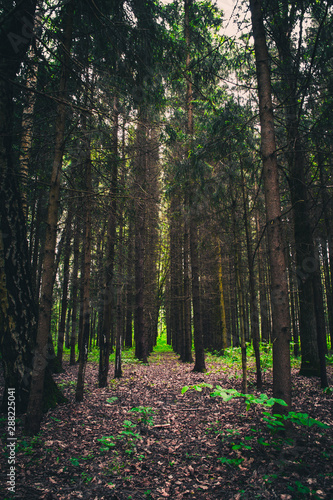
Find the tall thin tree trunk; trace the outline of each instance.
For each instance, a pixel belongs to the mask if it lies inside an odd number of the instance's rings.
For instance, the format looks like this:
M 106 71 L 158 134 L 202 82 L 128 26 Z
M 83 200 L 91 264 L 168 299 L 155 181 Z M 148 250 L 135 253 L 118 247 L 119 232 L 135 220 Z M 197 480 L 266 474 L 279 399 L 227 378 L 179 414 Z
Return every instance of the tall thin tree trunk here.
M 130 219 L 129 224 L 126 248 L 128 249 L 126 267 L 126 276 L 127 280 L 126 287 L 126 316 L 125 339 L 125 347 L 132 347 L 133 343 L 133 320 L 134 298 L 133 274 L 134 268 L 133 264 L 134 262 L 134 243 L 133 224 Z
M 267 47 L 260 0 L 250 0 L 249 4 L 251 12 L 254 41 L 258 87 L 261 134 L 261 151 L 263 163 L 264 184 L 270 267 L 273 329 L 273 397 L 283 399 L 291 408 L 291 379 L 290 356 L 290 326 L 288 293 L 281 213 L 278 168 L 277 162 L 271 84 L 269 65 L 269 56 Z M 278 411 L 286 411 L 279 404 Z
M 92 187 L 91 168 L 91 160 L 90 141 L 87 136 L 84 142 L 86 158 L 85 161 L 85 189 L 87 193 L 85 203 L 85 226 L 84 249 L 84 268 L 83 291 L 83 308 L 82 315 L 83 319 L 82 340 L 80 348 L 81 352 L 80 357 L 78 374 L 75 398 L 78 402 L 83 401 L 84 385 L 86 363 L 87 361 L 90 326 L 90 290 L 91 256 L 91 241 L 92 237 L 91 232 L 91 211 L 92 207 L 91 200 Z M 87 134 L 88 132 L 84 120 L 83 130 Z
M 191 300 L 190 277 L 190 264 L 189 260 L 190 248 L 190 237 L 187 217 L 185 215 L 184 228 L 184 246 L 183 250 L 184 274 L 183 293 L 181 294 L 183 297 L 183 310 L 182 314 L 183 318 L 182 339 L 182 343 L 183 345 L 181 350 L 182 354 L 182 360 L 185 362 L 193 362 L 192 353 L 192 341 L 191 318 Z
M 59 93 L 63 100 L 58 104 L 56 123 L 55 152 L 52 171 L 47 218 L 47 225 L 42 275 L 41 295 L 39 311 L 36 347 L 27 414 L 25 424 L 25 429 L 28 434 L 34 434 L 39 431 L 42 415 L 42 402 L 44 383 L 45 369 L 48 363 L 48 359 L 46 359 L 48 338 L 49 338 L 52 306 L 53 282 L 58 213 L 58 208 L 60 197 L 60 181 L 65 140 L 66 105 L 64 101 L 66 97 L 67 80 L 70 63 L 70 51 L 72 39 L 74 4 L 73 0 L 66 5 L 62 66 Z
M 117 201 L 118 179 L 118 119 L 117 98 L 114 96 L 112 137 L 112 171 L 111 176 L 110 199 L 107 234 L 107 250 L 106 248 L 107 260 L 105 275 L 104 299 L 103 316 L 103 322 L 99 342 L 100 352 L 98 381 L 99 379 L 99 387 L 106 387 L 109 368 L 109 359 L 111 347 L 111 334 L 113 326 L 113 321 L 112 314 L 113 310 L 114 266 L 116 237 L 117 219 Z
M 22 122 L 22 129 L 23 131 L 21 141 L 21 152 L 19 160 L 20 161 L 22 194 L 22 204 L 25 217 L 27 217 L 28 210 L 27 206 L 27 185 L 29 177 L 29 168 L 33 136 L 33 119 L 36 96 L 34 92 L 28 94 L 28 101 L 23 111 Z M 33 64 L 32 70 L 27 80 L 27 86 L 32 89 L 37 88 L 37 74 L 38 68 L 37 64 Z
M 218 266 L 219 288 L 219 299 L 221 319 L 222 337 L 222 343 L 221 347 L 223 353 L 225 349 L 226 349 L 228 345 L 227 330 L 226 315 L 224 295 L 223 282 L 222 256 L 221 242 L 219 240 L 218 245 Z
M 69 207 L 66 224 L 66 237 L 64 253 L 63 276 L 62 292 L 61 311 L 61 316 L 60 320 L 58 333 L 57 352 L 57 356 L 58 370 L 62 371 L 63 346 L 65 333 L 66 323 L 66 318 L 68 303 L 68 294 L 69 274 L 70 272 L 69 265 L 71 250 L 71 246 L 72 230 L 71 226 L 72 222 L 72 207 Z
M 194 343 L 195 355 L 195 364 L 193 371 L 202 373 L 206 371 L 203 338 L 201 313 L 200 294 L 199 269 L 198 248 L 198 240 L 197 229 L 193 223 L 193 219 L 191 219 L 190 230 L 190 249 L 191 259 L 192 281 L 192 290 L 193 312 Z
M 238 234 L 239 228 L 237 228 L 236 213 L 236 202 L 233 198 L 232 216 L 234 245 L 234 266 L 236 282 L 236 288 L 238 300 L 238 308 L 240 336 L 242 368 L 242 389 L 244 393 L 247 393 L 247 353 L 245 333 L 246 329 L 245 324 L 246 319 L 242 279 L 241 276 L 241 248 Z
M 135 163 L 135 171 L 136 187 L 137 191 L 135 203 L 136 207 L 135 228 L 135 313 L 134 318 L 135 348 L 135 356 L 146 364 L 148 361 L 147 328 L 145 324 L 144 309 L 144 300 L 145 278 L 144 274 L 145 252 L 144 244 L 145 240 L 146 224 L 145 196 L 146 190 L 146 176 L 147 144 L 146 130 L 147 122 L 147 111 L 144 104 L 140 108 L 138 119 L 137 134 L 137 157 Z
M 122 301 L 123 283 L 122 285 L 123 277 L 123 224 L 121 220 L 119 228 L 119 260 L 118 265 L 117 288 L 117 293 L 116 316 L 116 340 L 115 361 L 115 365 L 114 378 L 121 378 L 122 374 L 121 358 L 122 340 L 123 325 L 122 318 L 123 320 L 122 309 Z
M 259 335 L 259 313 L 257 303 L 257 288 L 254 265 L 254 257 L 252 251 L 252 238 L 250 232 L 250 223 L 248 215 L 248 202 L 245 191 L 245 182 L 243 169 L 241 165 L 242 187 L 244 215 L 244 222 L 246 237 L 249 274 L 250 294 L 250 306 L 251 332 L 252 340 L 256 363 L 256 382 L 258 391 L 262 388 L 262 378 L 260 362 Z
M 199 271 L 198 240 L 198 235 L 196 226 L 197 222 L 194 212 L 194 207 L 192 195 L 192 180 L 189 178 L 189 192 L 185 196 L 185 207 L 188 212 L 184 215 L 189 218 L 188 223 L 190 247 L 190 255 L 192 279 L 193 328 L 194 332 L 195 364 L 194 371 L 201 372 L 206 371 L 203 337 L 200 298 Z M 191 152 L 194 129 L 193 120 L 193 95 L 191 73 L 191 12 L 193 5 L 193 0 L 185 0 L 184 25 L 186 48 L 186 87 L 187 85 L 186 98 L 187 124 L 186 128 L 188 143 L 186 147 L 186 153 L 187 161 L 192 162 L 192 156 Z
M 77 338 L 78 324 L 78 282 L 79 260 L 80 250 L 79 246 L 80 242 L 80 234 L 79 229 L 78 216 L 76 216 L 74 232 L 73 253 L 73 266 L 71 282 L 72 282 L 72 292 L 71 296 L 72 300 L 72 319 L 70 341 L 70 365 L 75 365 L 76 361 L 75 351 L 75 347 Z
M 328 383 L 326 366 L 326 362 L 327 344 L 326 339 L 325 320 L 323 308 L 321 306 L 323 303 L 323 297 L 322 286 L 320 274 L 319 272 L 315 274 L 313 284 L 315 307 L 317 330 L 317 338 L 318 352 L 320 363 L 320 369 L 321 387 L 324 388 L 328 387 Z M 315 257 L 318 263 L 320 269 L 320 260 L 318 246 L 316 249 Z

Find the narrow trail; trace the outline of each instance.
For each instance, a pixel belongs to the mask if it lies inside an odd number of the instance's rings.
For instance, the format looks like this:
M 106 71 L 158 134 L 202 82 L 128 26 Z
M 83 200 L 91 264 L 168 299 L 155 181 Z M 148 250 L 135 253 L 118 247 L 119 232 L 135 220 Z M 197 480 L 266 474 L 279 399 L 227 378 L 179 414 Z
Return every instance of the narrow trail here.
M 98 366 L 90 363 L 87 367 L 84 403 L 76 403 L 74 398 L 77 367 L 65 364 L 65 373 L 55 376 L 70 402 L 47 413 L 43 421 L 41 434 L 34 439 L 23 438 L 18 426 L 18 449 L 16 453 L 16 496 L 10 497 L 5 491 L 1 498 L 36 499 L 108 499 L 119 500 L 164 499 L 254 499 L 333 498 L 331 466 L 333 442 L 331 429 L 323 431 L 316 426 L 306 429 L 295 429 L 288 439 L 270 435 L 262 419 L 262 407 L 256 406 L 246 411 L 244 403 L 238 398 L 225 403 L 221 398 L 210 398 L 211 389 L 205 388 L 200 392 L 192 390 L 181 395 L 182 386 L 204 383 L 240 390 L 241 382 L 236 366 L 217 358 L 209 357 L 206 374 L 193 373 L 193 364 L 182 364 L 172 352 L 152 354 L 149 365 L 131 362 L 123 364 L 123 377 L 119 380 L 111 379 L 107 388 L 99 389 L 97 383 Z M 295 410 L 332 425 L 332 396 L 323 394 L 317 380 L 300 378 L 295 372 L 293 377 Z M 263 391 L 271 396 L 271 375 L 268 371 Z M 5 471 L 8 466 L 4 457 L 1 470 Z M 254 374 L 250 372 L 250 382 L 254 380 Z

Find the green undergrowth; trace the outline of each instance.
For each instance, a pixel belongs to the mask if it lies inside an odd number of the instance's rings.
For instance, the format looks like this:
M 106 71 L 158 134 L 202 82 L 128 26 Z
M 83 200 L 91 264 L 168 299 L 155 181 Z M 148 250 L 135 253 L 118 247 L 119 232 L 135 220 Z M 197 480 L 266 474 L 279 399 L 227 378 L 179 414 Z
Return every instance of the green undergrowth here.
M 225 428 L 225 422 L 217 421 L 206 428 L 206 434 L 215 434 L 219 440 L 221 455 L 217 460 L 222 464 L 229 467 L 239 467 L 250 461 L 256 460 L 258 456 L 269 455 L 273 456 L 276 452 L 280 453 L 285 448 L 293 448 L 297 437 L 302 437 L 307 442 L 313 433 L 315 427 L 319 439 L 325 440 L 326 432 L 331 428 L 327 424 L 313 418 L 306 413 L 290 411 L 286 413 L 272 413 L 268 410 L 276 406 L 283 408 L 288 406 L 283 400 L 269 397 L 265 394 L 258 395 L 241 393 L 234 389 L 229 389 L 206 383 L 201 383 L 183 387 L 181 392 L 184 394 L 189 391 L 205 392 L 204 389 L 210 389 L 210 397 L 218 397 L 227 402 L 237 399 L 243 401 L 247 412 L 250 412 L 245 426 L 243 421 L 239 428 Z M 260 424 L 251 425 L 251 409 L 255 407 L 261 409 Z M 296 483 L 288 488 L 297 495 L 306 490 Z M 332 459 L 331 455 L 327 456 L 322 454 L 324 459 Z
M 157 341 L 156 345 L 153 350 L 153 354 L 174 353 L 172 346 L 167 344 L 167 338 L 165 332 L 157 337 Z M 135 358 L 135 348 L 134 346 L 130 348 L 125 347 L 122 350 L 121 356 L 123 364 L 138 364 L 142 362 Z M 99 350 L 98 346 L 94 346 L 89 348 L 88 353 L 88 362 L 99 364 Z M 64 346 L 63 351 L 63 357 L 64 361 L 70 361 L 70 350 Z M 115 360 L 115 352 L 112 352 L 109 359 L 112 364 Z M 78 359 L 79 353 L 76 345 L 75 358 Z M 154 362 L 154 356 L 148 360 Z
M 114 453 L 114 459 L 122 453 L 130 457 L 136 456 L 134 457 L 141 462 L 146 456 L 142 454 L 138 454 L 138 444 L 143 439 L 143 435 L 148 432 L 148 428 L 154 424 L 155 411 L 150 407 L 138 406 L 129 410 L 131 420 L 125 419 L 122 425 L 122 430 L 115 436 L 103 436 L 96 440 L 101 444 L 100 451 L 103 454 L 113 451 Z
M 217 370 L 228 372 L 230 378 L 240 378 L 241 366 L 241 347 L 228 347 L 222 354 L 216 351 L 212 352 L 206 351 L 206 363 L 215 365 L 213 371 Z M 158 356 L 167 353 L 173 353 L 176 357 L 178 356 L 173 350 L 171 345 L 167 344 L 167 337 L 164 330 L 157 338 L 157 342 L 152 354 L 149 358 L 149 363 L 157 363 L 163 360 Z M 268 343 L 260 343 L 260 360 L 263 377 L 265 377 L 265 373 L 272 368 L 272 345 Z M 129 364 L 138 364 L 142 362 L 135 358 L 135 346 L 131 348 L 124 348 L 122 351 L 122 362 L 124 365 Z M 255 372 L 255 357 L 252 344 L 248 341 L 247 346 L 247 360 L 249 372 Z M 88 362 L 99 364 L 99 347 L 93 346 L 88 353 Z M 293 347 L 291 343 L 290 352 L 291 367 L 300 368 L 300 358 L 296 358 L 293 353 Z M 65 361 L 69 361 L 70 357 L 70 350 L 65 347 L 63 357 Z M 333 355 L 330 354 L 326 357 L 328 365 L 333 363 Z M 115 358 L 115 352 L 110 354 L 110 362 L 114 364 Z M 76 359 L 78 359 L 78 353 L 76 347 Z M 208 369 L 207 374 L 212 373 Z
M 206 359 L 207 363 L 221 364 L 221 370 L 227 371 L 228 370 L 241 371 L 242 366 L 241 351 L 241 347 L 229 347 L 224 350 L 223 354 L 216 352 L 206 352 Z M 264 343 L 260 343 L 260 357 L 261 369 L 263 374 L 272 368 L 273 360 L 272 344 Z M 255 370 L 255 355 L 253 345 L 248 341 L 246 348 L 248 368 L 250 371 Z M 290 358 L 291 366 L 299 369 L 301 360 L 293 355 L 293 348 L 291 344 Z

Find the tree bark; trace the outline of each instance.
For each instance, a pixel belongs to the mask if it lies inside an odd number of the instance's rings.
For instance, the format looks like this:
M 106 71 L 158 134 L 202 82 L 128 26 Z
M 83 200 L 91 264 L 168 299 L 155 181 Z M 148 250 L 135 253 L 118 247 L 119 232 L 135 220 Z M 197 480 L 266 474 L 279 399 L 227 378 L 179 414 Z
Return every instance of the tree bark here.
M 4 368 L 5 390 L 3 401 L 4 411 L 6 410 L 8 388 L 15 388 L 16 412 L 25 412 L 27 408 L 37 330 L 37 311 L 32 280 L 26 236 L 26 229 L 21 197 L 17 183 L 17 172 L 12 161 L 12 130 L 13 116 L 12 83 L 18 73 L 22 61 L 29 46 L 32 35 L 33 23 L 36 1 L 22 1 L 17 4 L 5 18 L 1 19 L 0 46 L 0 212 L 1 229 L 0 236 L 0 346 Z M 44 409 L 65 400 L 53 380 L 48 370 L 46 374 L 45 390 L 42 396 Z
M 119 260 L 118 265 L 117 288 L 117 293 L 116 316 L 116 338 L 115 361 L 115 365 L 114 378 L 121 378 L 122 376 L 121 354 L 122 348 L 123 328 L 122 301 L 123 287 L 122 283 L 123 279 L 123 272 L 122 274 L 123 266 L 123 225 L 122 220 L 119 227 Z
M 73 263 L 72 276 L 71 280 L 72 286 L 71 296 L 72 302 L 72 319 L 70 339 L 70 365 L 75 365 L 76 361 L 75 349 L 77 337 L 78 325 L 78 289 L 79 281 L 78 283 L 79 260 L 80 250 L 79 246 L 80 242 L 80 226 L 78 222 L 78 216 L 76 216 L 74 233 L 73 252 Z
M 63 277 L 62 290 L 61 311 L 61 315 L 60 319 L 58 332 L 57 353 L 57 359 L 58 369 L 63 372 L 62 360 L 63 362 L 63 347 L 66 325 L 66 317 L 68 305 L 68 290 L 70 267 L 69 269 L 71 250 L 72 226 L 71 228 L 72 220 L 72 207 L 70 206 L 68 210 L 66 225 L 66 236 L 64 252 Z
M 190 179 L 187 187 L 188 191 L 185 195 L 185 230 L 188 223 L 190 252 L 192 291 L 193 317 L 195 360 L 194 372 L 206 372 L 204 349 L 201 312 L 200 296 L 199 273 L 198 238 L 196 225 L 197 221 L 194 213 L 194 209 L 192 193 L 193 186 L 192 179 Z M 188 143 L 185 150 L 186 159 L 191 165 L 192 161 L 192 145 L 194 129 L 193 114 L 193 96 L 191 70 L 191 11 L 193 4 L 193 0 L 185 0 L 184 21 L 184 25 L 186 48 L 186 103 L 187 119 L 186 130 Z M 192 175 L 192 170 L 190 167 L 190 175 Z
M 66 103 L 65 103 L 69 63 L 69 57 L 72 39 L 74 2 L 70 1 L 66 6 L 62 63 L 62 72 L 60 82 L 59 94 L 63 100 L 58 104 L 56 123 L 55 152 L 52 171 L 47 218 L 47 225 L 42 278 L 36 345 L 36 353 L 34 363 L 28 409 L 25 424 L 26 433 L 34 434 L 39 431 L 42 415 L 42 400 L 45 371 L 48 361 L 45 357 L 48 342 L 51 318 L 54 266 L 59 202 L 60 196 L 60 182 L 63 154 L 65 142 Z
M 275 135 L 269 62 L 269 56 L 267 47 L 260 0 L 250 0 L 249 4 L 251 12 L 254 41 L 258 87 L 261 134 L 261 150 L 263 166 L 265 199 L 270 268 L 273 330 L 273 394 L 275 398 L 284 399 L 290 410 L 291 404 L 291 394 L 290 343 L 290 326 L 288 294 L 285 257 L 282 228 L 278 170 L 276 151 Z M 279 405 L 276 409 L 280 412 L 287 411 Z
M 190 275 L 190 262 L 189 258 L 190 252 L 190 236 L 188 220 L 185 214 L 184 226 L 184 241 L 183 256 L 184 268 L 183 272 L 184 280 L 182 297 L 183 295 L 183 321 L 182 336 L 181 357 L 184 362 L 193 362 L 192 353 L 192 340 L 191 317 L 191 293 L 190 282 L 191 284 Z M 188 206 L 186 202 L 184 206 Z
M 260 362 L 259 333 L 259 313 L 257 303 L 257 288 L 254 265 L 254 258 L 252 250 L 252 238 L 250 232 L 250 223 L 248 215 L 248 200 L 245 191 L 245 182 L 243 169 L 241 165 L 242 187 L 244 215 L 244 224 L 246 236 L 249 275 L 250 293 L 250 307 L 251 329 L 251 334 L 256 363 L 256 380 L 257 390 L 261 390 L 262 386 L 262 378 Z
M 144 363 L 148 363 L 148 348 L 146 334 L 147 335 L 144 314 L 144 299 L 145 279 L 144 274 L 145 252 L 144 244 L 145 240 L 146 222 L 145 206 L 146 180 L 147 142 L 146 132 L 147 118 L 146 116 L 147 112 L 143 103 L 139 111 L 138 118 L 139 120 L 137 130 L 137 156 L 135 162 L 135 175 L 136 189 L 135 210 L 136 214 L 135 219 L 135 311 L 134 320 L 135 346 L 135 356 Z
M 87 135 L 84 140 L 85 156 L 85 189 L 87 193 L 85 203 L 85 225 L 84 248 L 84 265 L 83 288 L 83 308 L 82 315 L 83 321 L 81 349 L 75 398 L 79 402 L 83 401 L 85 371 L 88 353 L 88 347 L 90 328 L 90 316 L 91 312 L 90 303 L 90 285 L 91 263 L 91 242 L 92 238 L 91 229 L 91 213 L 92 207 L 91 198 L 92 192 L 91 159 L 90 140 Z M 88 134 L 85 117 L 84 118 L 83 131 Z
M 228 344 L 227 332 L 226 313 L 224 295 L 223 280 L 222 257 L 222 248 L 221 241 L 218 241 L 217 246 L 218 244 L 218 266 L 219 288 L 219 300 L 221 320 L 222 336 L 221 334 L 222 341 L 221 348 L 223 353 L 226 348 L 227 348 Z
M 107 241 L 107 247 L 106 251 L 107 257 L 107 261 L 105 275 L 104 296 L 103 321 L 100 337 L 99 383 L 99 387 L 106 387 L 109 368 L 109 359 L 111 347 L 111 333 L 113 320 L 112 315 L 113 311 L 114 277 L 114 266 L 117 220 L 117 201 L 118 179 L 118 119 L 117 98 L 114 96 L 112 137 L 112 157 L 111 159 L 112 165 L 110 195 L 110 201 L 108 218 Z

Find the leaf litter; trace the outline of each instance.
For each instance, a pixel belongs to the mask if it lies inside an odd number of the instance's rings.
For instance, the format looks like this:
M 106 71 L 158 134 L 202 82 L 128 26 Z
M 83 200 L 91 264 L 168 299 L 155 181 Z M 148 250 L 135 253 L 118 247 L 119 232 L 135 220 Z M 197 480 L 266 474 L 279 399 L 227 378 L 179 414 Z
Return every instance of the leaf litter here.
M 75 385 L 78 367 L 64 363 L 65 372 L 54 376 L 70 402 L 47 412 L 44 417 L 40 434 L 32 439 L 22 435 L 22 425 L 17 424 L 16 477 L 16 495 L 11 497 L 6 488 L 6 478 L 1 480 L 1 498 L 38 499 L 78 499 L 143 500 L 168 498 L 176 500 L 200 499 L 289 499 L 300 498 L 333 499 L 333 477 L 332 470 L 333 446 L 332 431 L 333 425 L 332 394 L 324 394 L 317 379 L 301 378 L 293 368 L 293 411 L 300 412 L 328 425 L 326 429 L 316 426 L 294 426 L 285 432 L 270 432 L 264 421 L 260 405 L 252 405 L 248 411 L 241 397 L 225 402 L 222 398 L 209 396 L 213 389 L 204 386 L 201 391 L 189 390 L 182 395 L 182 387 L 204 384 L 218 385 L 226 389 L 241 390 L 241 379 L 231 376 L 220 358 L 209 357 L 207 374 L 194 373 L 192 364 L 182 364 L 174 353 L 151 354 L 149 365 L 126 363 L 123 368 L 123 377 L 118 380 L 110 379 L 108 388 L 97 388 L 98 367 L 91 363 L 87 365 L 84 402 L 75 403 Z M 263 392 L 272 395 L 271 371 L 267 371 Z M 5 452 L 1 458 L 1 471 L 9 470 Z M 5 451 L 6 427 L 3 417 L 1 425 Z M 249 380 L 254 382 L 254 374 L 249 372 Z M 329 377 L 332 382 L 332 367 L 329 367 Z

